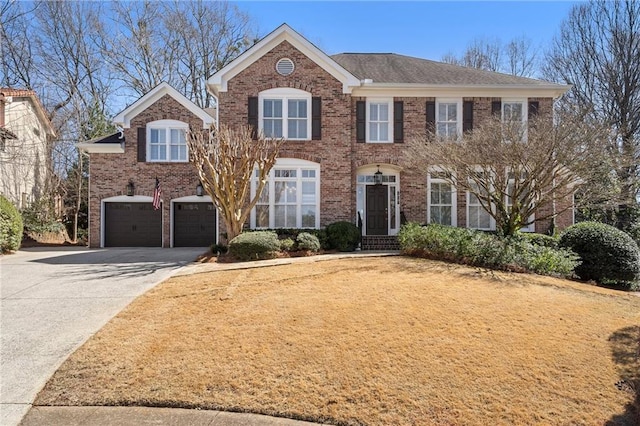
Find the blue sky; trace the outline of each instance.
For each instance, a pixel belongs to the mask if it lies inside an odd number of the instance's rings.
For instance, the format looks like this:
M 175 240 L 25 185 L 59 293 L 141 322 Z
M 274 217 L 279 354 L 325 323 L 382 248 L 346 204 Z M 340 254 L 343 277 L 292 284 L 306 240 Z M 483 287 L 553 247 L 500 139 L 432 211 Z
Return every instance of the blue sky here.
M 381 1 L 358 1 L 354 2 L 328 1 L 237 1 L 236 5 L 250 14 L 259 27 L 261 37 L 285 22 L 328 54 L 347 52 L 390 52 L 436 60 L 440 60 L 445 53 L 462 54 L 468 42 L 477 37 L 496 39 L 506 42 L 515 37 L 526 36 L 543 49 L 547 46 L 572 7 L 577 2 L 547 1 L 473 1 L 469 2 L 453 1 L 446 2 L 426 1 L 393 2 Z

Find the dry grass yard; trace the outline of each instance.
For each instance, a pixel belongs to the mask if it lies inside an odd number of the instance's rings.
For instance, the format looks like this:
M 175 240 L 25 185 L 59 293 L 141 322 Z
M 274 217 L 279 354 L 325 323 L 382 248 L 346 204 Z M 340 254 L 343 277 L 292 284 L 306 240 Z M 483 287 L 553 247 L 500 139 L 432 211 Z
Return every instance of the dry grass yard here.
M 627 384 L 640 379 L 640 362 L 637 355 L 640 330 L 640 297 L 563 280 L 520 274 L 497 273 L 422 259 L 387 257 L 337 260 L 175 277 L 136 300 L 66 361 L 37 398 L 36 405 L 133 405 L 191 407 L 252 412 L 344 425 L 634 425 L 633 395 Z

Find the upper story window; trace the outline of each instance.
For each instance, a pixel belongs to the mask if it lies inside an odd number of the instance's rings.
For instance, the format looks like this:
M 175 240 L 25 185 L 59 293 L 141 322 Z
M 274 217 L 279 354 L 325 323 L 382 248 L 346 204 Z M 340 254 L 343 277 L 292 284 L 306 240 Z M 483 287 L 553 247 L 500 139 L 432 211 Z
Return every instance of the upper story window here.
M 367 141 L 377 143 L 393 142 L 393 137 L 392 132 L 393 128 L 392 124 L 393 122 L 393 99 L 371 99 L 367 101 Z
M 445 138 L 457 138 L 462 129 L 462 121 L 461 117 L 462 113 L 462 103 L 460 99 L 438 99 L 436 103 L 436 132 L 438 136 Z
M 177 120 L 160 120 L 147 124 L 147 161 L 152 162 L 188 162 L 188 149 L 186 141 L 186 133 L 188 129 L 188 124 Z
M 309 140 L 311 132 L 310 108 L 311 104 L 311 94 L 302 90 L 289 88 L 277 88 L 264 91 L 259 94 L 259 127 L 263 132 L 266 137 L 277 138 L 282 138 L 290 140 Z

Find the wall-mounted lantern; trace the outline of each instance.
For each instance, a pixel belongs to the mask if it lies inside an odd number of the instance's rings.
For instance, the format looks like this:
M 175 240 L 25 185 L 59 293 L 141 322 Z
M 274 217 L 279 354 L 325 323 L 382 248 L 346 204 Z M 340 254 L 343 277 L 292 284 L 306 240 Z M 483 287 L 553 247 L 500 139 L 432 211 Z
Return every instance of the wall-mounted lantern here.
M 126 187 L 126 192 L 127 196 L 134 196 L 135 192 L 135 187 L 134 182 L 130 179 Z
M 204 190 L 203 186 L 201 182 L 199 182 L 196 187 L 196 195 L 200 197 L 203 196 L 204 192 Z
M 377 166 L 377 172 L 374 173 L 374 181 L 375 185 L 381 185 L 382 183 L 382 179 L 383 173 L 380 171 L 379 166 L 378 164 Z

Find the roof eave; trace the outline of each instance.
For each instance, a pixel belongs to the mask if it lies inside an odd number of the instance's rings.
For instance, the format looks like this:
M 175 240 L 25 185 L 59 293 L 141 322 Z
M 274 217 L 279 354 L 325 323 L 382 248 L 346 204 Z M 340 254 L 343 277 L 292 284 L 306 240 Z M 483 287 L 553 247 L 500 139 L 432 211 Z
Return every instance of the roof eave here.
M 123 154 L 125 151 L 123 144 L 115 143 L 101 143 L 101 144 L 86 142 L 81 142 L 76 144 L 76 147 L 82 151 L 89 153 L 112 153 Z
M 163 96 L 167 94 L 177 101 L 203 121 L 203 128 L 210 128 L 214 123 L 214 118 L 167 83 L 163 82 L 137 100 L 114 117 L 113 122 L 118 125 L 124 128 L 130 128 L 130 120 Z
M 446 92 L 460 94 L 468 96 L 479 93 L 489 96 L 494 96 L 512 93 L 518 93 L 527 94 L 533 97 L 551 97 L 556 98 L 567 92 L 571 87 L 570 85 L 548 84 L 538 84 L 534 85 L 518 84 L 428 84 L 394 83 L 384 83 L 366 82 L 356 92 L 396 92 L 409 94 Z

